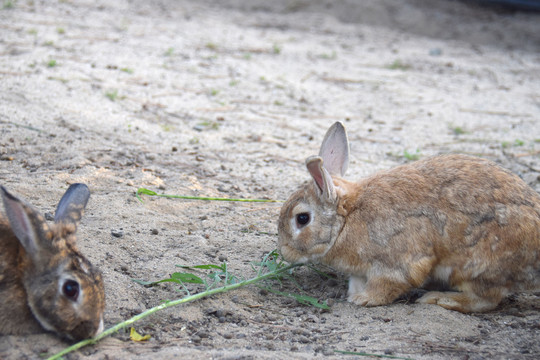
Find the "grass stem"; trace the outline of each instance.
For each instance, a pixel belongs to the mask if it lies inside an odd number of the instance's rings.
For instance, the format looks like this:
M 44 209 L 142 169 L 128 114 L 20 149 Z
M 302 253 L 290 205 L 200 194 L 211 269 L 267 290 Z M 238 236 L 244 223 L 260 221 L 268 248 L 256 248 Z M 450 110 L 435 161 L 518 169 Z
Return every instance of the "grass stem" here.
M 139 194 L 145 194 L 145 195 L 162 197 L 169 198 L 174 198 L 190 200 L 220 201 L 243 202 L 263 202 L 267 203 L 276 202 L 284 202 L 283 200 L 263 199 L 241 199 L 229 198 L 209 197 L 189 196 L 177 195 L 159 194 L 153 191 L 149 190 L 145 188 L 139 188 L 136 193 L 136 197 L 141 203 L 143 202 Z

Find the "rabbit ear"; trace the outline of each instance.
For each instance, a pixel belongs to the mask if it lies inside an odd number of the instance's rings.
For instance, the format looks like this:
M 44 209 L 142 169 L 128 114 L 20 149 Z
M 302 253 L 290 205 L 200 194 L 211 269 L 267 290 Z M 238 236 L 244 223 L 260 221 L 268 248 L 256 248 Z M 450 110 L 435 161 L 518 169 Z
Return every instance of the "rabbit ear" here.
M 81 183 L 75 183 L 70 186 L 61 199 L 57 207 L 54 220 L 56 224 L 61 222 L 73 224 L 77 225 L 80 220 L 87 203 L 90 196 L 90 192 L 87 186 Z
M 11 194 L 2 186 L 0 186 L 1 191 L 6 213 L 13 231 L 15 235 L 28 254 L 35 258 L 37 254 L 44 246 L 43 239 L 51 240 L 52 236 L 49 227 L 42 216 L 35 211 L 34 209 Z
M 324 138 L 318 155 L 323 159 L 325 167 L 331 175 L 338 175 L 343 176 L 348 168 L 349 156 L 349 144 L 347 134 L 345 129 L 341 122 L 335 122 L 328 130 Z
M 337 195 L 335 187 L 333 183 L 332 177 L 323 165 L 323 159 L 318 156 L 310 156 L 306 161 L 306 166 L 313 179 L 317 185 L 320 191 L 320 195 L 326 200 L 334 203 L 337 199 Z

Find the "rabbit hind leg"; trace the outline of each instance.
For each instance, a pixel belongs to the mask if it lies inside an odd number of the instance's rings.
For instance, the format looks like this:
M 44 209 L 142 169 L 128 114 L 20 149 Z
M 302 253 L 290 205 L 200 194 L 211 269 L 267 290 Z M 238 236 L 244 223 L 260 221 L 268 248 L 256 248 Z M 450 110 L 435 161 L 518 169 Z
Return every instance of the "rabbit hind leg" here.
M 431 304 L 436 304 L 447 309 L 458 311 L 463 313 L 478 312 L 483 312 L 495 309 L 506 293 L 503 289 L 492 289 L 481 296 L 480 296 L 473 292 L 469 291 L 458 292 L 450 291 L 446 292 L 432 291 L 427 293 L 417 300 L 418 303 Z

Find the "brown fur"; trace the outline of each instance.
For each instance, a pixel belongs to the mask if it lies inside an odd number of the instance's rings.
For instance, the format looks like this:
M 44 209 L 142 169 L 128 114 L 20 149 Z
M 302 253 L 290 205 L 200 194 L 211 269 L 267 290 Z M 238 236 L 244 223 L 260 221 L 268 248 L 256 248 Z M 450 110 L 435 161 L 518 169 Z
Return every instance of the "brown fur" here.
M 27 252 L 23 242 L 18 238 L 7 218 L 0 217 L 0 335 L 14 334 L 18 335 L 37 333 L 50 329 L 63 337 L 76 340 L 95 336 L 102 326 L 102 317 L 105 303 L 102 275 L 75 247 L 75 236 L 76 226 L 85 205 L 68 203 L 68 213 L 56 224 L 48 225 L 43 217 L 29 205 L 6 193 L 13 205 L 5 205 L 15 209 L 22 209 L 20 213 L 24 212 L 30 221 L 32 230 L 26 230 L 28 234 L 35 234 L 38 241 L 38 249 L 32 253 Z M 79 300 L 75 302 L 63 295 L 61 288 L 65 279 L 74 280 L 80 285 Z
M 348 300 L 363 305 L 371 306 L 388 304 L 409 290 L 434 281 L 442 282 L 456 292 L 429 292 L 418 302 L 431 303 L 463 312 L 492 310 L 510 292 L 540 289 L 540 195 L 530 188 L 517 176 L 490 161 L 465 155 L 443 155 L 401 166 L 378 173 L 355 184 L 333 175 L 333 183 L 338 195 L 334 203 L 320 202 L 320 191 L 314 181 L 292 195 L 281 210 L 279 226 L 279 249 L 287 261 L 314 261 L 324 263 L 351 275 Z M 311 224 L 303 228 L 298 236 L 294 237 L 290 219 L 296 204 L 304 204 L 316 214 Z M 323 227 L 330 225 L 317 222 L 320 217 L 332 219 L 340 227 L 335 238 L 317 238 L 317 233 L 324 233 Z M 325 256 L 314 256 L 313 248 Z

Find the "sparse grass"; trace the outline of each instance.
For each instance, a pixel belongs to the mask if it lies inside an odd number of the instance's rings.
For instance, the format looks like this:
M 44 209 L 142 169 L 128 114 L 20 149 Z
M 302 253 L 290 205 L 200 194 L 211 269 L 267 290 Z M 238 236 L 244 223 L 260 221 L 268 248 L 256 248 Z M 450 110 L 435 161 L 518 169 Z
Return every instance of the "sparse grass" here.
M 10 9 L 14 8 L 16 1 L 13 1 L 7 0 L 3 2 L 2 9 Z
M 217 50 L 217 45 L 215 43 L 209 42 L 207 43 L 206 43 L 205 47 L 210 50 L 214 50 L 213 51 Z
M 65 78 L 59 77 L 58 77 L 51 76 L 46 78 L 49 80 L 53 80 L 58 81 L 64 84 L 68 83 L 69 81 L 69 80 Z
M 451 129 L 454 134 L 455 135 L 457 136 L 462 135 L 467 133 L 463 128 L 459 126 L 454 126 L 456 127 L 452 127 Z
M 170 125 L 166 124 L 161 124 L 161 129 L 165 132 L 170 132 L 175 129 L 174 128 L 174 127 Z
M 273 54 L 277 54 L 276 55 L 281 53 L 282 51 L 282 47 L 279 45 L 274 43 L 272 47 L 272 50 Z
M 172 56 L 174 53 L 174 48 L 172 47 L 170 47 L 165 51 L 164 56 Z
M 269 280 L 281 282 L 291 278 L 293 269 L 302 265 L 297 264 L 287 265 L 280 259 L 276 251 L 272 251 L 263 257 L 262 261 L 252 263 L 252 268 L 257 271 L 254 277 L 244 280 L 230 273 L 227 264 L 215 265 L 211 264 L 190 266 L 180 265 L 181 269 L 205 273 L 200 276 L 190 272 L 175 272 L 168 278 L 155 281 L 149 281 L 133 280 L 144 286 L 155 286 L 164 282 L 171 282 L 179 284 L 180 290 L 187 295 L 174 301 L 166 301 L 159 305 L 149 309 L 104 331 L 94 338 L 81 341 L 48 358 L 50 360 L 56 360 L 87 345 L 95 344 L 102 339 L 113 334 L 146 317 L 168 308 L 194 301 L 217 294 L 226 292 L 250 285 L 256 284 L 266 289 L 271 289 L 269 284 L 260 285 Z M 328 304 L 320 303 L 318 299 L 305 295 L 301 295 L 282 292 L 272 289 L 272 292 L 276 292 L 282 295 L 294 298 L 301 303 L 328 310 Z M 186 285 L 205 288 L 200 292 L 192 294 Z
M 130 74 L 133 74 L 134 71 L 132 69 L 125 67 L 124 68 L 120 68 L 120 71 Z
M 116 101 L 118 98 L 118 90 L 114 89 L 106 92 L 105 95 L 108 99 L 112 101 Z
M 330 54 L 326 53 L 319 55 L 319 58 L 327 60 L 333 60 L 337 59 L 337 55 L 336 51 L 332 51 Z
M 413 153 L 411 153 L 407 150 L 404 150 L 403 155 L 407 160 L 411 161 L 415 161 L 419 159 L 420 157 L 420 151 L 419 149 L 415 149 L 417 150 Z
M 502 148 L 507 149 L 505 148 L 513 147 L 517 147 L 525 145 L 525 143 L 523 140 L 517 139 L 513 141 L 515 142 L 505 141 L 504 140 L 501 144 Z
M 47 63 L 47 67 L 51 68 L 57 66 L 57 61 L 53 59 L 49 60 Z
M 395 70 L 403 70 L 401 71 L 409 70 L 411 67 L 411 65 L 405 63 L 398 59 L 395 60 L 395 61 L 387 66 L 388 69 Z
M 195 124 L 194 129 L 198 131 L 211 130 L 218 130 L 220 126 L 220 125 L 217 121 L 203 120 L 196 125 Z
M 65 34 L 65 29 L 61 27 L 59 27 L 56 29 L 57 33 L 62 35 Z
M 51 40 L 49 40 L 45 42 L 44 45 L 47 46 L 53 46 L 54 44 L 55 43 Z
M 211 96 L 216 96 L 219 92 L 219 90 L 215 89 L 211 89 L 209 93 Z

